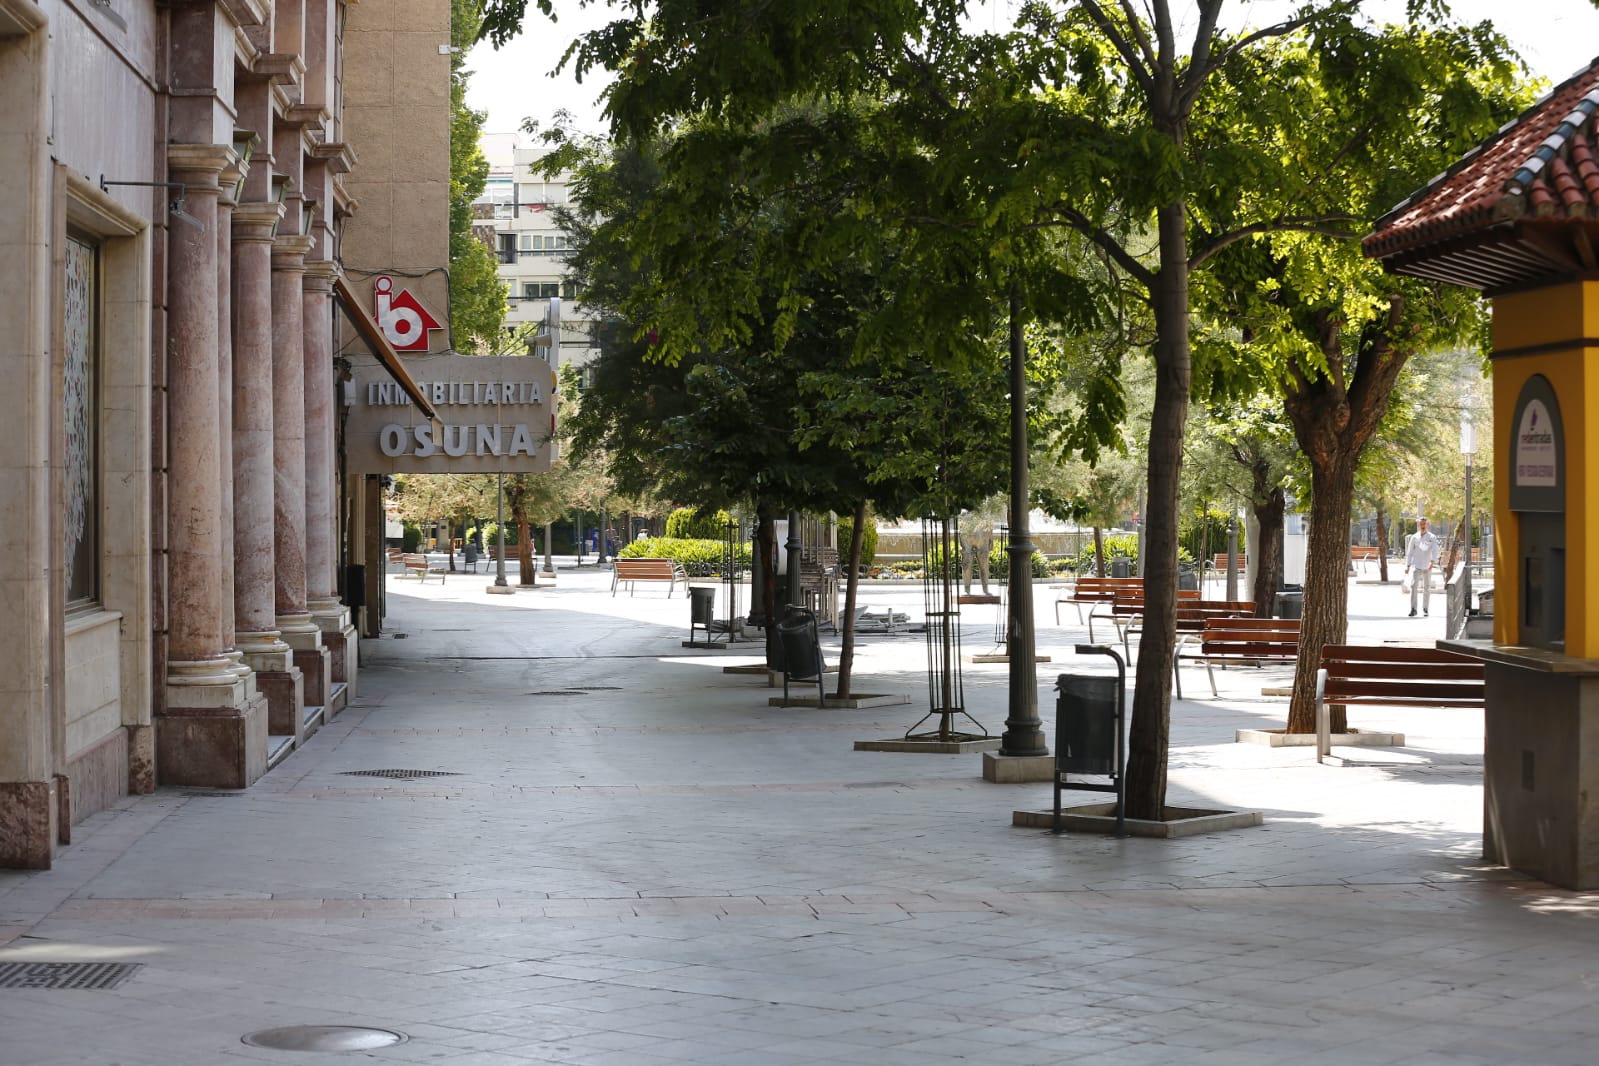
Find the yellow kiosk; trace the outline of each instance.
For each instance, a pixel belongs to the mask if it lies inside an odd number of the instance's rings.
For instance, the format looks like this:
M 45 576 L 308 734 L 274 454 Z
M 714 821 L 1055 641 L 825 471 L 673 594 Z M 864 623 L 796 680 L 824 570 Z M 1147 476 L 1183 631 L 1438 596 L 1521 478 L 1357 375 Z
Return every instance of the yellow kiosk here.
M 1379 221 L 1363 247 L 1392 271 L 1480 289 L 1492 299 L 1496 572 L 1493 641 L 1447 641 L 1441 645 L 1486 661 L 1484 858 L 1567 888 L 1599 888 L 1599 430 L 1587 432 L 1599 415 L 1599 72 L 1598 59 Z

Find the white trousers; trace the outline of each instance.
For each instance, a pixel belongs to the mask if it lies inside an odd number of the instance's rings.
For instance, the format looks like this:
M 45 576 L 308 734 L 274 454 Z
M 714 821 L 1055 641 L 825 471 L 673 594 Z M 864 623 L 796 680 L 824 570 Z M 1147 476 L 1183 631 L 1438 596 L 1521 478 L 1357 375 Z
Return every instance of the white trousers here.
M 1421 594 L 1423 612 L 1430 613 L 1431 568 L 1412 570 L 1411 575 L 1410 612 L 1415 613 L 1417 606 L 1417 593 Z

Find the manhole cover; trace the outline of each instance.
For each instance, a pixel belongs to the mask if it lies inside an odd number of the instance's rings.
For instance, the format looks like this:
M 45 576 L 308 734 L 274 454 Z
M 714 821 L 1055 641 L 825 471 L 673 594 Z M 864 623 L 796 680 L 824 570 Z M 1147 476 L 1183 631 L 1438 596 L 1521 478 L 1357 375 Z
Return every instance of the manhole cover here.
M 247 1034 L 241 1041 L 248 1045 L 272 1049 L 298 1051 L 361 1051 L 387 1047 L 404 1042 L 407 1038 L 402 1034 L 391 1030 L 354 1026 L 336 1026 L 306 1025 L 269 1029 Z
M 342 776 L 369 776 L 393 779 L 410 779 L 449 776 L 460 776 L 460 773 L 441 771 L 413 769 L 375 769 L 371 770 L 347 771 L 339 772 Z
M 12 962 L 0 964 L 0 988 L 79 989 L 102 990 L 114 989 L 141 968 L 143 964 L 127 963 Z

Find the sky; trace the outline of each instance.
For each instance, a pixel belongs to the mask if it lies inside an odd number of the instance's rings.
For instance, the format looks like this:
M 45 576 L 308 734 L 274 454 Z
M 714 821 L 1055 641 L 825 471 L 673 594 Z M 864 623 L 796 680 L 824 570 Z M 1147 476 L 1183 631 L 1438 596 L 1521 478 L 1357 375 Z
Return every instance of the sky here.
M 556 79 L 548 76 L 575 35 L 605 24 L 611 12 L 603 3 L 580 8 L 575 0 L 554 0 L 559 22 L 551 23 L 530 4 L 523 34 L 497 52 L 486 44 L 475 47 L 469 55 L 468 107 L 487 112 L 484 134 L 511 134 L 519 130 L 525 117 L 547 122 L 556 109 L 571 110 L 581 131 L 603 133 L 598 97 L 605 84 L 603 71 L 578 84 L 569 70 Z M 1553 82 L 1561 81 L 1599 55 L 1599 13 L 1588 0 L 1453 0 L 1451 6 L 1458 20 L 1470 23 L 1491 19 L 1520 52 L 1533 71 Z M 1264 25 L 1291 12 L 1300 0 L 1232 0 L 1224 10 L 1223 21 L 1228 26 Z M 1014 0 L 973 3 L 970 24 L 981 29 L 999 30 L 1007 27 Z M 1374 17 L 1403 18 L 1404 0 L 1370 0 L 1366 8 Z M 521 146 L 532 147 L 531 138 L 520 136 Z

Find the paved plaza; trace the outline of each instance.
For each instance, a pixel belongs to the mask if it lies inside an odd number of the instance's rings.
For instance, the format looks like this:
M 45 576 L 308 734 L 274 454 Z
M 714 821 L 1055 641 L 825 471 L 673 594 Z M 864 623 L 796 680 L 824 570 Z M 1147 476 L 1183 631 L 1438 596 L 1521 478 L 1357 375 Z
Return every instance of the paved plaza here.
M 1599 896 L 1565 892 L 1480 863 L 1482 715 L 1455 711 L 1351 712 L 1352 724 L 1405 732 L 1409 744 L 1382 767 L 1318 766 L 1312 750 L 1235 743 L 1236 730 L 1283 725 L 1288 668 L 1226 670 L 1219 701 L 1194 667 L 1172 712 L 1171 803 L 1265 812 L 1263 826 L 1172 840 L 1119 839 L 1012 828 L 1012 811 L 1049 807 L 1050 785 L 983 782 L 980 756 L 855 752 L 852 742 L 900 736 L 928 706 L 923 638 L 911 632 L 863 636 L 856 656 L 856 691 L 907 695 L 910 704 L 846 710 L 769 707 L 764 679 L 722 670 L 757 658 L 752 649 L 687 650 L 689 602 L 654 585 L 612 597 L 607 571 L 566 566 L 553 587 L 489 597 L 481 573 L 425 582 L 390 575 L 385 636 L 362 643 L 359 692 L 348 708 L 246 793 L 166 788 L 88 819 L 50 872 L 0 871 L 0 963 L 136 963 L 115 988 L 0 988 L 0 1062 L 8 1066 L 203 1066 L 377 1062 L 478 1066 L 567 1063 L 589 1066 L 914 1066 L 1091 1063 L 1107 1066 L 1591 1063 L 1599 1056 Z M 1109 659 L 1071 653 L 1087 630 L 1038 585 L 1040 709 L 1051 737 L 1056 673 L 1107 671 Z M 1431 618 L 1410 620 L 1398 585 L 1351 584 L 1351 640 L 1428 640 L 1443 636 L 1441 592 Z M 242 1043 L 245 1034 L 298 1025 L 364 1026 L 404 1033 L 404 1042 L 369 1052 L 289 1052 Z M 994 733 L 1004 728 L 1006 665 L 966 666 L 965 706 Z M 996 607 L 968 606 L 963 631 L 966 655 L 992 650 Z M 861 604 L 921 614 L 920 586 L 870 586 Z

